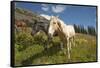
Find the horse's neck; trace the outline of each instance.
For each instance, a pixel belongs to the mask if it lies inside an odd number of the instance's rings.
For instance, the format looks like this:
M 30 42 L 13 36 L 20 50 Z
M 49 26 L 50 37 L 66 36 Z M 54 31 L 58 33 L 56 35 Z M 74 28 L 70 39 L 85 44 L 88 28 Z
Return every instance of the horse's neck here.
M 62 29 L 63 28 L 59 29 L 56 31 L 63 42 L 63 39 L 65 39 L 65 35 Z
M 61 25 L 62 28 L 65 27 L 66 24 L 64 23 L 65 22 L 59 19 L 59 21 Z

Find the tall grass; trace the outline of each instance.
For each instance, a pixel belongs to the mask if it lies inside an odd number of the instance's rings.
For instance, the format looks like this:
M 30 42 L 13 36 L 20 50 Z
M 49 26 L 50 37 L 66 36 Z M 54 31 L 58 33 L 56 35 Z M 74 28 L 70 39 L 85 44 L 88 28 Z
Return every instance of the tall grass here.
M 53 38 L 51 43 L 47 45 L 48 47 L 47 51 L 46 49 L 45 51 L 44 46 L 48 40 L 47 39 L 47 35 L 46 37 L 45 33 L 40 33 L 35 35 L 34 37 L 29 34 L 31 33 L 25 32 L 18 32 L 20 33 L 16 33 L 15 36 L 15 42 L 16 40 L 15 45 L 15 66 L 26 65 L 31 65 L 46 64 L 51 64 L 66 63 L 79 62 L 83 62 L 96 61 L 96 38 L 97 37 L 83 34 L 76 34 L 75 41 L 75 46 L 76 44 L 75 48 L 73 45 L 72 47 L 71 54 L 71 58 L 69 62 L 67 55 L 64 55 L 62 49 L 61 51 L 60 44 L 61 42 L 58 36 Z

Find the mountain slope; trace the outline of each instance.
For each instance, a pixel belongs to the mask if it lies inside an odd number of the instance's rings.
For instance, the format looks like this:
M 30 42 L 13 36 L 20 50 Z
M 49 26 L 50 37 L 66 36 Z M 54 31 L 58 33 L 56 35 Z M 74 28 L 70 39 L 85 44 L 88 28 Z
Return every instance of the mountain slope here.
M 33 24 L 35 23 L 39 23 L 39 22 L 43 23 L 47 23 L 48 25 L 48 20 L 42 16 L 35 12 L 32 12 L 28 10 L 19 8 L 16 8 L 15 11 L 15 20 L 18 20 L 23 21 L 27 24 L 35 25 Z

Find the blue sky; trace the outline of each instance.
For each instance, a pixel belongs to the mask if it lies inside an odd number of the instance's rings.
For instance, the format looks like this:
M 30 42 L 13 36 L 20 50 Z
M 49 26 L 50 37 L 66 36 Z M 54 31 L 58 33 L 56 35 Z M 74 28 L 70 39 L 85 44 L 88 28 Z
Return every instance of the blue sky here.
M 29 10 L 35 12 L 40 13 L 38 14 L 43 14 L 51 16 L 51 15 L 58 16 L 59 16 L 59 18 L 65 22 L 67 24 L 73 24 L 82 25 L 86 27 L 88 26 L 92 26 L 96 27 L 96 7 L 82 6 L 77 6 L 73 5 L 75 6 L 69 5 L 62 5 L 48 4 L 33 3 L 27 3 L 23 2 L 25 3 L 21 2 L 16 2 L 16 7 L 17 7 Z

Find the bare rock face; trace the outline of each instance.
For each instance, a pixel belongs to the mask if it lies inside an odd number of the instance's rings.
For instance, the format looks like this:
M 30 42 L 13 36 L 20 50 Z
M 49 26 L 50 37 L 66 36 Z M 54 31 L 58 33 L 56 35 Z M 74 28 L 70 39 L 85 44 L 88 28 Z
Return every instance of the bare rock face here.
M 16 8 L 15 11 L 15 20 L 20 21 L 22 21 L 26 23 L 28 27 L 32 27 L 33 25 L 37 23 L 38 24 L 48 25 L 49 24 L 49 20 L 48 20 L 42 16 L 41 17 L 38 13 L 27 10 L 26 9 Z

